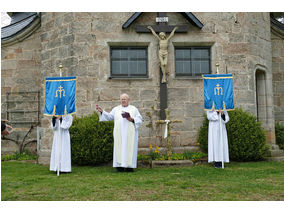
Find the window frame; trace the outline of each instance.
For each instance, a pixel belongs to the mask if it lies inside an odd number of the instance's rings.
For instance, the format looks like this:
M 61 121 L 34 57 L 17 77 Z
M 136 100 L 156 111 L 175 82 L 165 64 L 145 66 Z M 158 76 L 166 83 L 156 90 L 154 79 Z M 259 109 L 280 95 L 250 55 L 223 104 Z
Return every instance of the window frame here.
M 110 46 L 110 78 L 121 79 L 127 79 L 144 78 L 148 78 L 148 46 Z M 113 61 L 123 61 L 123 59 L 126 61 L 127 61 L 127 65 L 129 66 L 129 62 L 132 61 L 145 61 L 146 65 L 146 73 L 144 74 L 132 74 L 128 72 L 127 74 L 113 74 Z M 129 54 L 127 57 L 127 58 L 118 58 L 112 57 L 112 51 L 114 50 L 145 50 L 145 58 L 141 59 L 142 58 L 138 59 L 135 60 L 130 58 Z
M 211 68 L 211 56 L 212 58 L 211 51 L 211 46 L 174 46 L 174 51 L 175 69 L 175 77 L 179 78 L 186 77 L 202 77 L 203 74 L 210 74 L 212 73 Z M 208 58 L 209 68 L 208 73 L 200 73 L 198 74 L 194 73 L 194 76 L 192 71 L 193 63 L 191 62 L 196 61 L 201 61 L 206 59 L 204 58 L 199 58 L 198 60 L 194 59 L 193 61 L 192 50 L 197 50 L 199 49 L 204 50 L 208 50 Z M 180 61 L 185 61 L 190 62 L 190 66 L 191 72 L 189 73 L 181 74 L 183 73 L 178 73 L 176 72 L 177 62 Z M 178 59 L 177 61 L 176 50 L 181 50 L 179 49 L 190 50 L 190 60 L 186 60 Z

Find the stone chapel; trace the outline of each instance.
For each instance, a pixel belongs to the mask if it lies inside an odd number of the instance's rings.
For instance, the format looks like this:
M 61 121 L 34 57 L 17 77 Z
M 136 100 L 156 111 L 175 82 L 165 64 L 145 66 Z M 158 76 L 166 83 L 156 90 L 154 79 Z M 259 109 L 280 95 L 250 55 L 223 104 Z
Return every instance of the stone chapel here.
M 43 116 L 45 88 L 45 78 L 59 76 L 59 66 L 63 65 L 62 76 L 77 76 L 76 116 L 80 117 L 94 112 L 97 104 L 101 105 L 107 111 L 120 103 L 120 93 L 128 93 L 132 104 L 138 108 L 143 118 L 143 122 L 139 132 L 139 153 L 147 152 L 150 144 L 166 147 L 163 137 L 164 125 L 156 126 L 154 121 L 165 118 L 164 109 L 168 107 L 171 119 L 177 119 L 183 122 L 172 125 L 171 132 L 173 151 L 198 150 L 197 138 L 198 132 L 203 120 L 203 85 L 202 74 L 215 74 L 218 67 L 219 74 L 232 73 L 233 77 L 234 100 L 235 106 L 253 114 L 261 121 L 266 132 L 267 142 L 270 146 L 271 155 L 276 156 L 279 151 L 275 141 L 275 121 L 284 125 L 284 25 L 275 18 L 272 13 L 226 12 L 156 12 L 45 12 L 39 13 L 35 12 L 9 13 L 12 19 L 11 25 L 1 28 L 1 120 L 8 120 L 15 130 L 9 137 L 15 141 L 26 141 L 26 147 L 37 152 L 39 164 L 49 164 L 53 132 L 49 128 L 51 118 Z M 151 26 L 157 34 L 164 31 L 168 37 L 176 25 L 178 27 L 168 44 L 167 83 L 161 83 L 161 77 L 158 52 L 159 42 L 146 26 Z M 2 154 L 19 149 L 13 141 L 1 140 Z

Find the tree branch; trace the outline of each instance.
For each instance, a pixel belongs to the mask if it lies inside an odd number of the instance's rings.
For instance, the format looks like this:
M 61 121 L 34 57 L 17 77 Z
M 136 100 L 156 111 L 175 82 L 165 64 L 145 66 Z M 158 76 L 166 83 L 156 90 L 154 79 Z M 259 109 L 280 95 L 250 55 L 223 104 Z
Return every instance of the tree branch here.
M 34 126 L 32 124 L 29 130 L 24 137 L 22 142 L 23 144 L 26 138 L 31 132 Z
M 19 141 L 9 138 L 8 138 L 4 136 L 3 135 L 2 139 L 11 141 L 17 144 L 18 145 L 19 145 Z
M 38 141 L 34 139 L 35 140 L 30 140 L 23 144 L 23 151 L 24 149 L 28 144 L 33 143 Z

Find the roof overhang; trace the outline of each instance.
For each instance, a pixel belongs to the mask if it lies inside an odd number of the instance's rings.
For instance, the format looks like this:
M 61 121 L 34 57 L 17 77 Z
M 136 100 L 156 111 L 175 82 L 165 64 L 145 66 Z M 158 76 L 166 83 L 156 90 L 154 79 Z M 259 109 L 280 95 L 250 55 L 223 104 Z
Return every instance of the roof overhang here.
M 284 39 L 284 24 L 278 21 L 273 17 L 271 15 L 270 19 L 271 27 L 271 31 L 278 36 Z
M 200 29 L 204 26 L 201 21 L 196 18 L 191 12 L 180 12 L 186 19 L 188 21 L 192 24 Z M 135 12 L 122 26 L 123 29 L 125 29 L 129 27 L 143 12 Z
M 9 46 L 18 42 L 21 42 L 35 32 L 39 28 L 41 24 L 40 21 L 40 17 L 39 13 L 31 13 L 33 14 L 25 18 L 2 28 L 1 29 L 1 45 L 2 47 Z

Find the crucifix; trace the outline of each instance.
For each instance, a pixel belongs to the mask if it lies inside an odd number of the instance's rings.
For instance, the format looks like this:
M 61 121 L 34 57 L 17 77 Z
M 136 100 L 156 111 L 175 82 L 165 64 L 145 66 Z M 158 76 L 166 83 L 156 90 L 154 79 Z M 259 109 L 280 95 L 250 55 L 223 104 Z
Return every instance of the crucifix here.
M 136 32 L 141 33 L 151 33 L 151 32 L 155 35 L 157 33 L 162 33 L 161 37 L 164 36 L 165 38 L 165 33 L 171 33 L 167 40 L 161 42 L 160 37 L 156 36 L 159 38 L 160 42 L 160 50 L 162 49 L 163 51 L 159 51 L 159 55 L 163 55 L 165 52 L 165 48 L 167 48 L 168 47 L 168 43 L 169 38 L 171 38 L 175 32 L 180 33 L 185 33 L 189 30 L 187 25 L 183 25 L 175 26 L 167 25 L 168 19 L 168 17 L 166 17 L 166 12 L 158 12 L 158 14 L 156 18 L 157 25 L 153 25 L 149 26 L 145 25 L 140 25 L 136 27 Z M 166 64 L 162 63 L 163 60 L 160 59 L 160 63 L 161 67 L 160 72 L 160 119 L 161 119 L 165 120 L 166 118 L 165 110 L 167 107 L 167 85 L 165 77 L 166 77 L 165 68 Z M 163 43 L 162 45 L 166 44 L 166 47 L 164 46 L 161 47 L 161 43 Z
M 171 135 L 170 129 L 171 131 L 170 124 L 175 123 L 180 123 L 183 121 L 179 120 L 170 120 L 169 114 L 169 110 L 165 108 L 166 118 L 165 120 L 158 120 L 157 119 L 156 124 L 166 124 L 164 135 L 164 138 L 166 138 L 167 144 L 167 154 L 169 159 L 171 159 L 172 153 Z
M 173 37 L 174 33 L 178 27 L 175 27 L 168 37 L 169 38 L 166 38 L 166 34 L 164 32 L 160 32 L 158 36 L 151 26 L 146 27 L 151 30 L 152 34 L 157 38 L 158 38 L 159 42 L 159 54 L 160 66 L 162 73 L 162 79 L 161 83 L 166 83 L 166 74 L 167 76 L 168 72 L 166 72 L 167 63 L 168 59 L 168 46 L 169 40 Z

